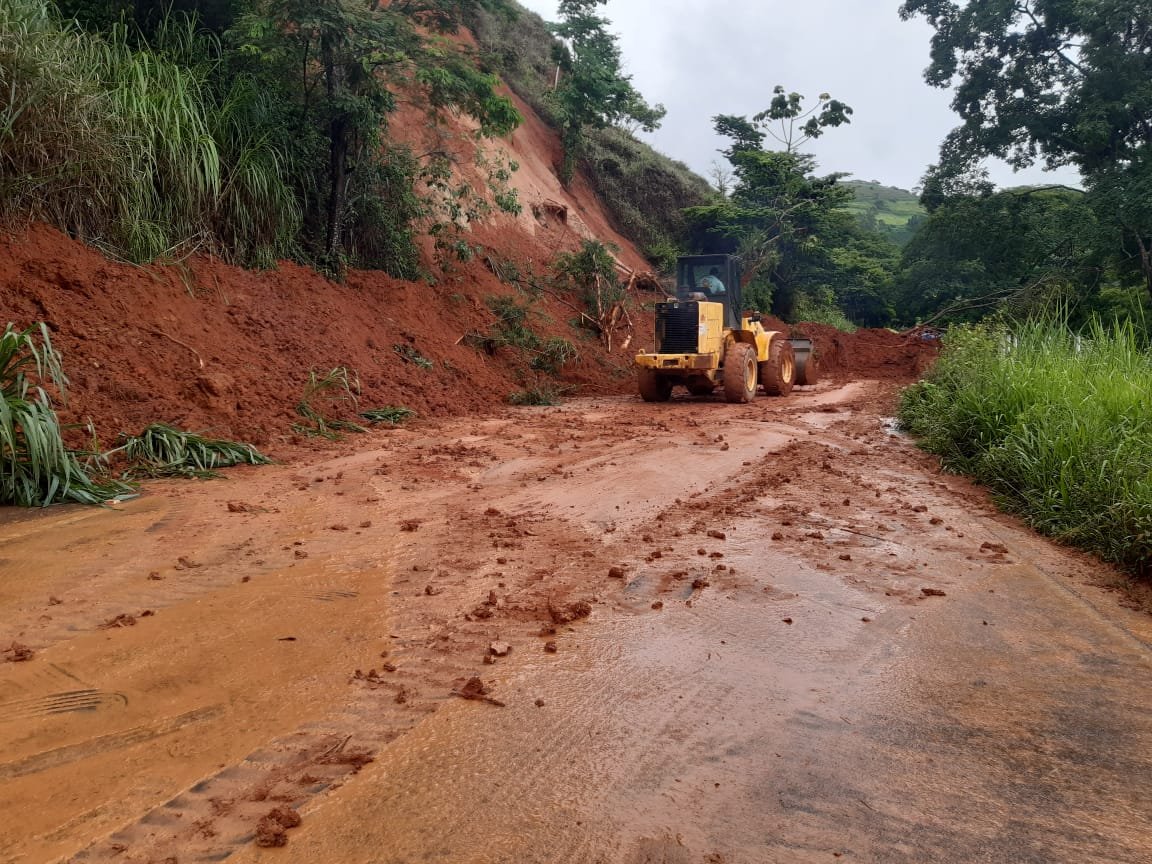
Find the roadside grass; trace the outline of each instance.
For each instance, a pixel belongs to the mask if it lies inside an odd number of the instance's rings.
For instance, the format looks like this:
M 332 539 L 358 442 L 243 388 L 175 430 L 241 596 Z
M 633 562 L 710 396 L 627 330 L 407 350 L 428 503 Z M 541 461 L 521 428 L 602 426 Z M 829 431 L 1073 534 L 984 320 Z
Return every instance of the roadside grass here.
M 130 491 L 130 487 L 117 482 L 102 482 L 94 477 L 75 452 L 66 446 L 59 421 L 44 386 L 54 386 L 63 398 L 67 384 L 58 355 L 53 348 L 48 329 L 44 324 L 21 331 L 9 323 L 0 336 L 0 505 L 9 504 L 26 507 L 43 506 L 59 502 L 99 504 Z
M 1081 336 L 1052 319 L 1031 321 L 1008 329 L 989 326 L 952 329 L 940 360 L 926 379 L 904 391 L 899 420 L 927 451 L 939 455 L 949 470 L 970 475 L 992 489 L 1005 509 L 1018 514 L 1038 530 L 1068 544 L 1078 546 L 1143 576 L 1152 572 L 1152 362 L 1138 328 L 1129 322 L 1109 329 L 1097 323 Z
M 0 217 L 13 223 L 41 219 L 113 255 L 139 263 L 204 247 L 241 263 L 269 266 L 287 253 L 303 217 L 288 182 L 291 167 L 267 135 L 265 119 L 272 112 L 267 95 L 250 78 L 238 77 L 226 92 L 215 92 L 210 75 L 221 59 L 220 46 L 197 31 L 191 20 L 171 15 L 158 30 L 156 50 L 136 46 L 124 24 L 105 36 L 95 36 L 64 20 L 50 0 L 4 0 L 0 8 Z M 191 66 L 173 61 L 173 56 L 196 60 Z

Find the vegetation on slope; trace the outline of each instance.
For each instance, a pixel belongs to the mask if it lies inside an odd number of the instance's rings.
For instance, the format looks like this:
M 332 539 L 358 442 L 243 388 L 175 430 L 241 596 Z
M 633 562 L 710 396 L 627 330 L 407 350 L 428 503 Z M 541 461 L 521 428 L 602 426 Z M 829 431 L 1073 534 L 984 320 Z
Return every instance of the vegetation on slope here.
M 579 165 L 609 211 L 621 233 L 633 240 L 647 257 L 666 268 L 683 249 L 685 227 L 684 208 L 712 201 L 717 195 L 705 179 L 692 172 L 687 166 L 662 155 L 632 134 L 651 116 L 640 110 L 641 120 L 619 115 L 609 123 L 582 127 L 582 140 L 576 150 Z M 499 73 L 509 86 L 551 125 L 561 131 L 564 127 L 564 115 L 553 94 L 563 58 L 562 46 L 544 19 L 511 1 L 502 8 L 476 8 L 468 19 L 490 70 Z
M 1152 358 L 1132 325 L 1107 330 L 1097 325 L 1080 337 L 1062 321 L 1041 318 L 1012 329 L 989 327 L 952 329 L 943 355 L 927 379 L 904 393 L 901 415 L 903 426 L 921 438 L 922 447 L 941 456 L 949 469 L 972 475 L 995 491 L 1003 505 L 1045 533 L 1144 574 L 1152 570 Z
M 428 3 L 383 5 L 363 0 L 293 0 L 289 2 L 218 0 L 182 3 L 191 13 L 209 12 L 220 32 L 203 28 L 194 14 L 157 17 L 153 5 L 110 0 L 63 1 L 67 16 L 48 0 L 12 0 L 0 5 L 0 214 L 9 221 L 41 219 L 134 262 L 206 249 L 243 264 L 267 265 L 287 253 L 338 273 L 349 263 L 382 267 L 403 277 L 417 275 L 414 222 L 438 217 L 435 202 L 420 201 L 413 189 L 422 171 L 443 172 L 387 140 L 387 120 L 401 93 L 425 107 L 434 122 L 443 111 L 460 110 L 478 119 L 482 135 L 504 135 L 520 121 L 510 101 L 495 94 L 496 78 L 480 71 L 471 55 L 442 38 L 456 29 L 465 10 L 482 0 L 432 0 Z

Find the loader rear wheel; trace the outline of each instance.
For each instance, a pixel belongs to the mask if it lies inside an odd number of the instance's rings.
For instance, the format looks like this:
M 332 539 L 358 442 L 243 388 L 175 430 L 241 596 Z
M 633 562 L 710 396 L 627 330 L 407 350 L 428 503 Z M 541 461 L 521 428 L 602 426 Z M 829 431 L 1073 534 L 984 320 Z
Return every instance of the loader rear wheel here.
M 790 342 L 783 338 L 777 337 L 771 341 L 768 359 L 760 364 L 760 379 L 768 396 L 785 396 L 790 393 L 795 382 L 796 373 L 795 352 Z
M 725 400 L 730 403 L 748 403 L 754 399 L 757 385 L 757 366 L 755 350 L 749 344 L 734 342 L 725 351 L 723 374 L 723 381 Z
M 672 382 L 665 376 L 661 375 L 652 369 L 640 368 L 638 372 L 638 387 L 640 395 L 645 402 L 664 402 L 670 400 L 672 389 Z

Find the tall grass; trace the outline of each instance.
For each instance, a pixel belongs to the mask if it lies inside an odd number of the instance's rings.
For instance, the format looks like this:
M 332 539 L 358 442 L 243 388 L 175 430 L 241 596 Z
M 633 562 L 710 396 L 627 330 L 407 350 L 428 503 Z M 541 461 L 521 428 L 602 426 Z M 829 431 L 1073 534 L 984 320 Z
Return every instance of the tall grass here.
M 59 421 L 44 387 L 51 383 L 62 393 L 67 381 L 45 325 L 19 332 L 9 323 L 0 336 L 0 503 L 31 507 L 66 501 L 90 504 L 100 503 L 126 491 L 128 487 L 115 483 L 100 483 L 90 477 L 74 453 L 67 448 L 62 437 Z
M 939 454 L 950 469 L 969 474 L 993 489 L 1006 509 L 1019 513 L 1038 530 L 1143 574 L 1152 573 L 1152 361 L 1139 331 L 1129 323 L 1109 329 L 1097 324 L 1079 336 L 1055 320 L 1032 321 L 1009 330 L 990 327 L 955 329 L 949 333 L 946 349 L 930 377 L 904 392 L 900 419 L 928 451 Z
M 247 78 L 235 78 L 226 93 L 216 93 L 209 81 L 221 54 L 212 37 L 198 33 L 192 21 L 173 17 L 161 26 L 153 48 L 133 46 L 123 26 L 104 36 L 89 34 L 72 22 L 63 22 L 51 0 L 3 0 L 0 4 L 0 215 L 8 220 L 44 220 L 85 241 L 136 262 L 200 247 L 245 263 L 268 264 L 285 252 L 302 218 L 286 177 L 289 168 L 259 119 L 267 108 L 264 95 Z

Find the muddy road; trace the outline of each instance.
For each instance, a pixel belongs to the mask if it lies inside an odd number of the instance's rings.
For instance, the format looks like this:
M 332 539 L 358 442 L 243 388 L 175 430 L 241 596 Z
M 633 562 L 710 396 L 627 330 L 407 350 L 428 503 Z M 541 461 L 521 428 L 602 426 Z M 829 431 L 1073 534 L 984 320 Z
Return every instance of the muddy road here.
M 141 498 L 112 508 L 0 514 L 0 648 L 27 647 L 0 658 L 0 862 L 304 862 L 324 864 L 596 862 L 1152 862 L 1152 711 L 1152 616 L 1122 604 L 1109 569 L 1035 537 L 884 426 L 896 390 L 892 383 L 830 384 L 742 407 L 691 399 L 653 407 L 628 398 L 576 400 L 557 409 L 497 409 L 492 416 L 379 432 L 331 452 L 202 484 L 151 484 Z

